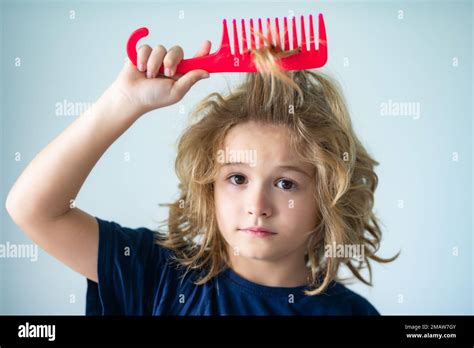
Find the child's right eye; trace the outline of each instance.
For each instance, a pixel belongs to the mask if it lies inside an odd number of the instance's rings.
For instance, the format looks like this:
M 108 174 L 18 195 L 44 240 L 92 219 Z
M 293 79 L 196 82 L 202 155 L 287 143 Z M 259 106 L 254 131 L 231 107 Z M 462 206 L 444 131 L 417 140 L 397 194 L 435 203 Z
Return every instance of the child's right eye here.
M 236 174 L 238 175 L 233 175 L 228 178 L 227 180 L 231 180 L 229 181 L 235 185 L 240 185 L 244 183 L 245 181 L 245 177 L 241 175 L 240 175 Z M 235 178 L 244 178 L 244 182 L 236 183 L 232 179 Z

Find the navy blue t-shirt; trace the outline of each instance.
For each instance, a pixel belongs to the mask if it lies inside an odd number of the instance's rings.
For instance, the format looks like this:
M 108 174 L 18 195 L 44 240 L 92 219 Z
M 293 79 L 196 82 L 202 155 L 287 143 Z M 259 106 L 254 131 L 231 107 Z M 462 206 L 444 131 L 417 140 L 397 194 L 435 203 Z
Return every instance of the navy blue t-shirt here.
M 241 277 L 230 268 L 227 268 L 205 284 L 196 286 L 192 281 L 197 279 L 197 271 L 186 271 L 183 266 L 177 266 L 176 262 L 171 262 L 172 251 L 156 244 L 154 231 L 143 227 L 135 229 L 124 227 L 115 222 L 102 220 L 96 217 L 99 224 L 98 283 L 87 278 L 86 315 L 380 315 L 378 311 L 364 298 L 337 282 L 332 282 L 324 293 L 312 297 L 302 293 L 306 286 L 292 287 L 270 287 L 254 283 Z

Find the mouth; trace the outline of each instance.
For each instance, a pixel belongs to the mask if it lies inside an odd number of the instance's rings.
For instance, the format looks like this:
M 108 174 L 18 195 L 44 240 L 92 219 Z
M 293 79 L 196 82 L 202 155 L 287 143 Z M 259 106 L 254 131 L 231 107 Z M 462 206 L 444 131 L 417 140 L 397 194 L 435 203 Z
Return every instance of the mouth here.
M 241 229 L 238 231 L 241 231 L 252 236 L 261 237 L 267 237 L 276 235 L 278 233 L 273 232 L 263 228 L 252 227 L 252 228 Z

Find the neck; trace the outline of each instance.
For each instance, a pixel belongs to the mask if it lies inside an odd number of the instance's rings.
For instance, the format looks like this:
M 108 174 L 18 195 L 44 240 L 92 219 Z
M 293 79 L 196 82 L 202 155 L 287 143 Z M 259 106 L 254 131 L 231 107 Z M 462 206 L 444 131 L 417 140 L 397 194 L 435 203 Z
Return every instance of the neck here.
M 308 277 L 311 271 L 305 264 L 304 258 L 286 257 L 276 260 L 262 260 L 252 259 L 237 255 L 234 255 L 232 251 L 228 250 L 231 269 L 240 276 L 252 282 L 262 285 L 276 287 L 296 287 L 308 284 Z

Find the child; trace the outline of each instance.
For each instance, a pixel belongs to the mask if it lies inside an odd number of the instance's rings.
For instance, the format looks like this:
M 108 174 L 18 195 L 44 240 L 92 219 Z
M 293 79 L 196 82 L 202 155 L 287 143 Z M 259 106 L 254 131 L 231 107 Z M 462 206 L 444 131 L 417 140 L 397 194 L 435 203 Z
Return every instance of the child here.
M 108 147 L 141 116 L 151 110 L 174 104 L 182 98 L 196 81 L 209 75 L 199 69 L 180 76 L 173 73 L 184 55 L 179 45 L 172 48 L 142 46 L 138 51 L 137 69 L 128 61 L 116 80 L 96 103 L 43 150 L 29 165 L 13 187 L 7 199 L 7 210 L 15 222 L 42 248 L 88 279 L 86 315 L 124 314 L 129 315 L 379 315 L 378 311 L 366 300 L 336 281 L 339 267 L 344 264 L 360 280 L 371 286 L 370 259 L 379 262 L 390 262 L 375 255 L 381 239 L 381 231 L 372 211 L 377 178 L 373 168 L 378 164 L 365 150 L 354 133 L 343 98 L 332 80 L 320 73 L 305 71 L 281 72 L 274 63 L 274 51 L 255 52 L 255 60 L 261 72 L 246 74 L 246 81 L 227 96 L 213 93 L 200 103 L 194 112 L 195 118 L 180 137 L 175 169 L 180 182 L 180 198 L 171 204 L 166 231 L 152 231 L 146 228 L 131 229 L 90 215 L 70 204 L 95 164 Z M 206 41 L 196 56 L 209 54 L 210 42 Z M 369 271 L 369 281 L 363 278 L 358 271 L 366 265 Z M 157 74 L 163 63 L 166 77 Z

